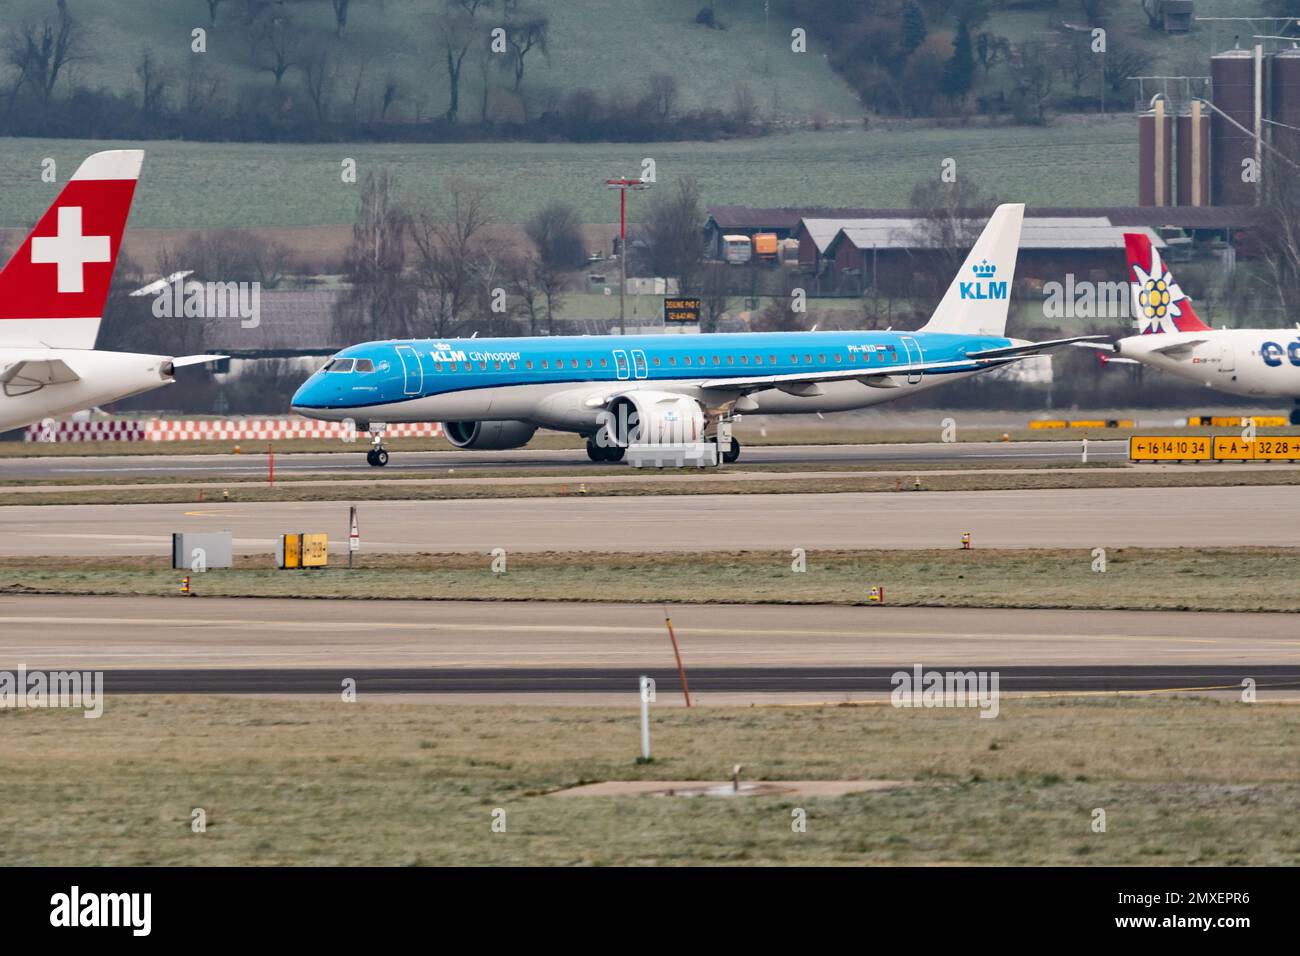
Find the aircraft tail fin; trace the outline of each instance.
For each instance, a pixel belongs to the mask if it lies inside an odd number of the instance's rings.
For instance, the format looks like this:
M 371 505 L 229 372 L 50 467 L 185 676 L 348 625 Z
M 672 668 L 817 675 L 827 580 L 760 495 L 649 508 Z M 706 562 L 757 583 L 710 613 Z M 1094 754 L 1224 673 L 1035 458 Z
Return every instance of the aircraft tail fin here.
M 1190 300 L 1181 290 L 1151 242 L 1149 235 L 1142 233 L 1124 233 L 1131 285 L 1131 303 L 1135 327 L 1140 334 L 1201 331 L 1210 329 L 1197 315 Z
M 931 318 L 921 331 L 998 336 L 1004 335 L 1025 207 L 1021 204 L 1002 204 L 995 210 Z
M 93 349 L 145 152 L 138 150 L 103 151 L 86 158 L 0 273 L 0 345 Z

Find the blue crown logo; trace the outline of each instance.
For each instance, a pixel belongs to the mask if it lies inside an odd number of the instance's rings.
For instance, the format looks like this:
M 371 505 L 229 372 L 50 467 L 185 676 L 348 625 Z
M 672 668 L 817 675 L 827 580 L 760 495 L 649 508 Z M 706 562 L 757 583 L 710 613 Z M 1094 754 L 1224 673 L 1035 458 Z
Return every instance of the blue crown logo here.
M 987 260 L 983 260 L 973 266 L 972 270 L 976 277 L 983 279 L 990 278 L 996 274 L 997 269 L 996 265 L 990 264 Z

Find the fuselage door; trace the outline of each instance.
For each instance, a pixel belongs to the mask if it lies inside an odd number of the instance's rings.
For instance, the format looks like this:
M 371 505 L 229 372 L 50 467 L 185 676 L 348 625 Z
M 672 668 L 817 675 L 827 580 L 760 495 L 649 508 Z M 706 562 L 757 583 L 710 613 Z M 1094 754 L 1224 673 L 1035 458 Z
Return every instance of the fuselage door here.
M 618 380 L 626 380 L 630 378 L 630 373 L 628 357 L 626 351 L 620 349 L 613 351 L 616 367 L 616 372 Z
M 416 350 L 411 345 L 397 345 L 396 350 L 404 371 L 404 394 L 409 396 L 422 394 L 423 384 L 423 372 L 422 363 Z
M 906 352 L 906 361 L 908 365 L 919 364 L 924 361 L 922 349 L 917 341 L 909 336 L 901 336 L 901 340 Z M 918 369 L 908 373 L 908 384 L 918 384 L 921 380 L 922 374 Z
M 637 349 L 631 351 L 634 371 L 634 377 L 637 379 L 646 379 L 648 376 L 648 369 L 646 356 L 643 350 Z
M 1230 373 L 1235 371 L 1235 349 L 1233 343 L 1225 336 L 1221 336 L 1220 351 L 1220 372 Z

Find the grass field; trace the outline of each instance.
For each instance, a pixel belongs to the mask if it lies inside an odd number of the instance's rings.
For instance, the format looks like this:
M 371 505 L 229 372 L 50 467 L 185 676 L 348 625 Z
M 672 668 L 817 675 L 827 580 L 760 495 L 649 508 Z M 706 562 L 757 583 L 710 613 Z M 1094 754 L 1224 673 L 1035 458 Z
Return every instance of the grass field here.
M 102 718 L 87 721 L 76 711 L 0 710 L 0 757 L 8 773 L 0 854 L 9 865 L 111 865 L 764 864 L 1139 864 L 1294 865 L 1300 862 L 1300 771 L 1294 758 L 1300 708 L 1198 699 L 1004 700 L 997 720 L 982 720 L 971 710 L 900 710 L 885 706 L 662 710 L 652 714 L 654 763 L 637 766 L 636 708 L 529 708 L 193 697 L 148 699 L 109 697 Z M 546 795 L 559 788 L 597 780 L 724 779 L 739 762 L 747 779 L 893 779 L 908 782 L 901 790 L 833 798 L 668 799 L 650 796 L 557 799 Z M 807 810 L 807 832 L 791 832 L 794 807 Z M 206 811 L 207 832 L 190 831 L 195 807 Z M 491 832 L 492 811 L 506 812 L 506 833 Z M 1106 833 L 1090 830 L 1096 808 L 1106 811 Z
M 459 600 L 529 600 L 676 603 L 862 604 L 871 585 L 884 586 L 890 605 L 1157 610 L 1300 611 L 1300 550 L 1278 548 L 1108 549 L 1106 573 L 1093 572 L 1091 551 L 1055 549 L 954 550 L 809 552 L 806 572 L 794 573 L 790 552 L 737 552 L 596 554 L 577 552 L 510 555 L 507 573 L 492 573 L 487 554 L 359 555 L 356 569 L 332 568 L 303 573 L 275 571 L 270 556 L 240 557 L 236 568 L 192 575 L 195 594 L 202 596 Z M 0 558 L 0 592 L 163 596 L 176 594 L 178 577 L 165 557 L 45 558 Z
M 705 203 L 765 206 L 904 206 L 915 183 L 936 179 L 943 158 L 956 158 L 960 174 L 1007 198 L 1042 205 L 1129 205 L 1136 201 L 1136 125 L 1126 117 L 1060 123 L 1046 128 L 901 128 L 778 134 L 756 139 L 711 143 L 605 144 L 543 144 L 519 143 L 403 145 L 212 144 L 163 141 L 140 144 L 69 140 L 0 139 L 0 226 L 27 228 L 46 207 L 59 187 L 39 180 L 41 159 L 54 156 L 65 177 L 83 157 L 99 149 L 142 144 L 148 153 L 130 221 L 133 229 L 247 228 L 349 224 L 354 221 L 361 186 L 340 182 L 340 159 L 354 157 L 362 171 L 390 168 L 399 192 L 419 202 L 438 199 L 449 176 L 460 175 L 494 185 L 494 204 L 502 221 L 521 222 L 549 201 L 570 202 L 587 223 L 617 222 L 617 202 L 602 182 L 614 174 L 637 172 L 644 157 L 655 158 L 661 189 L 683 174 L 698 178 Z M 636 222 L 646 197 L 632 198 L 628 216 Z
M 700 476 L 693 468 L 682 481 L 662 480 L 673 471 L 653 472 L 657 477 L 637 481 L 601 482 L 594 471 L 590 480 L 576 476 L 567 481 L 524 484 L 487 480 L 464 483 L 430 480 L 410 482 L 376 480 L 279 482 L 274 486 L 246 482 L 236 486 L 219 480 L 175 486 L 163 485 L 13 492 L 3 497 L 3 505 L 125 504 L 215 502 L 228 490 L 231 501 L 251 502 L 504 499 L 564 497 L 574 495 L 611 496 L 735 494 L 821 494 L 928 491 L 933 492 L 1038 489 L 1169 487 L 1227 487 L 1300 484 L 1300 469 L 1277 469 L 1134 471 L 1108 465 L 1081 465 L 999 472 L 930 473 L 923 469 L 896 468 L 889 475 L 833 476 L 740 479 L 728 477 L 726 472 Z

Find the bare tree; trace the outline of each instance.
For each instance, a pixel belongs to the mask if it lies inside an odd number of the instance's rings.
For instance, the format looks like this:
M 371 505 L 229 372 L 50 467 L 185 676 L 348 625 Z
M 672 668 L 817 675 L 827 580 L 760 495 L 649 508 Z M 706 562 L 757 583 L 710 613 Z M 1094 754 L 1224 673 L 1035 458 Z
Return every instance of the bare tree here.
M 381 102 L 380 120 L 385 119 L 387 113 L 391 106 L 401 98 L 400 87 L 396 77 L 391 74 L 385 79 Z
M 336 334 L 342 339 L 353 341 L 389 337 L 410 337 L 415 331 L 415 297 L 413 287 L 406 277 L 406 242 L 410 225 L 410 215 L 393 199 L 390 178 L 386 172 L 368 173 L 363 185 L 357 220 L 353 227 L 352 238 L 345 260 L 345 274 L 350 287 L 336 304 L 334 320 Z
M 1270 275 L 1270 284 L 1285 315 L 1293 315 L 1300 307 L 1300 178 L 1293 167 L 1283 165 L 1283 161 L 1275 157 L 1270 165 L 1266 165 L 1262 183 L 1261 221 L 1252 244 L 1259 249 Z
M 415 253 L 415 272 L 419 294 L 419 308 L 423 333 L 441 337 L 452 335 L 475 322 L 473 308 L 478 279 L 491 261 L 483 231 L 492 220 L 488 189 L 463 179 L 452 179 L 441 204 L 418 211 L 412 218 L 411 235 Z
M 704 254 L 704 237 L 703 226 L 705 219 L 698 181 L 691 177 L 679 177 L 673 187 L 655 194 L 651 201 L 644 231 L 649 266 L 654 276 L 677 278 L 682 295 L 696 290 L 702 270 Z
M 260 31 L 263 54 L 258 65 L 260 69 L 273 75 L 275 86 L 278 89 L 285 74 L 298 63 L 298 50 L 300 39 L 300 34 L 288 13 L 277 13 L 267 23 L 265 29 Z
M 648 99 L 651 110 L 659 123 L 663 124 L 668 122 L 676 108 L 679 95 L 679 89 L 676 79 L 672 75 L 664 73 L 655 73 L 648 78 Z
M 486 43 L 486 36 L 481 30 L 476 18 L 478 10 L 492 7 L 494 0 L 445 0 L 445 9 L 437 22 L 448 75 L 449 89 L 448 108 L 445 115 L 448 122 L 455 123 L 459 114 L 461 74 L 466 56 L 476 43 Z
M 24 85 L 33 89 L 42 102 L 49 101 L 60 76 L 71 63 L 86 58 L 82 51 L 81 34 L 78 22 L 71 15 L 64 0 L 57 0 L 55 14 L 38 24 L 27 23 L 11 32 L 5 42 L 5 60 L 16 69 L 17 75 L 9 96 L 10 106 Z
M 352 0 L 331 0 L 333 10 L 336 22 L 336 36 L 341 37 L 347 25 L 350 4 Z
M 164 97 L 167 86 L 172 82 L 174 75 L 171 70 L 158 64 L 154 59 L 150 48 L 144 48 L 135 68 L 135 74 L 140 83 L 141 95 L 141 114 L 148 118 L 157 117 L 164 110 Z
M 508 68 L 513 71 L 514 80 L 512 89 L 517 93 L 521 85 L 525 69 L 525 57 L 534 49 L 539 50 L 544 56 L 548 55 L 547 45 L 549 32 L 549 17 L 538 11 L 517 12 L 508 18 L 505 25 L 506 41 L 509 55 L 507 59 Z
M 313 105 L 316 117 L 320 123 L 328 120 L 335 82 L 337 78 L 337 67 L 329 51 L 321 47 L 317 47 L 302 57 L 299 65 L 303 75 L 303 83 L 309 98 Z

